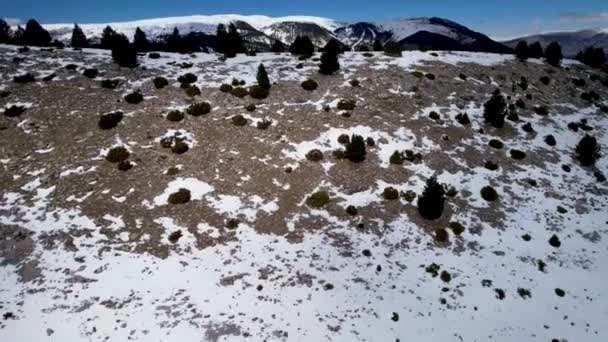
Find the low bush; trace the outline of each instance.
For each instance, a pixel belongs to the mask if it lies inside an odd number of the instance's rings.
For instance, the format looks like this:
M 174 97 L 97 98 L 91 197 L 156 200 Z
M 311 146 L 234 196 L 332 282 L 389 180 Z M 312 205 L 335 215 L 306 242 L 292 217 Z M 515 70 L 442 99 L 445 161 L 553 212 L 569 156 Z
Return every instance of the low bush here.
M 440 228 L 436 230 L 435 231 L 435 240 L 440 243 L 444 243 L 448 242 L 448 238 L 449 238 L 447 230 L 443 229 L 444 228 Z
M 577 160 L 584 166 L 592 166 L 601 156 L 600 152 L 601 148 L 597 142 L 596 138 L 588 135 L 585 135 L 579 142 L 576 147 L 575 154 Z
M 108 130 L 113 128 L 117 126 L 119 122 L 123 119 L 123 112 L 119 111 L 115 111 L 115 112 L 106 113 L 101 115 L 99 119 L 98 126 L 100 129 L 104 130 Z
M 252 98 L 257 99 L 264 99 L 268 97 L 269 95 L 269 90 L 258 85 L 254 85 L 249 88 L 249 94 Z
M 403 48 L 398 42 L 392 41 L 390 41 L 385 43 L 384 47 L 384 51 L 385 55 L 393 57 L 401 57 L 402 55 Z
M 256 109 L 256 105 L 254 104 L 249 104 L 245 106 L 245 110 L 247 110 L 249 112 L 254 112 Z
M 481 190 L 481 195 L 483 199 L 487 201 L 492 202 L 496 201 L 498 199 L 498 195 L 496 191 L 493 187 L 489 186 L 484 186 Z
M 75 64 L 68 64 L 63 67 L 67 70 L 72 71 L 73 71 L 77 69 L 79 67 Z
M 211 111 L 211 105 L 207 102 L 200 102 L 192 104 L 186 109 L 186 113 L 193 116 L 199 116 L 207 114 Z
M 245 126 L 247 123 L 248 122 L 246 118 L 239 114 L 234 116 L 231 119 L 232 124 L 236 126 Z
M 221 92 L 226 93 L 231 93 L 231 92 L 233 89 L 233 87 L 229 84 L 222 84 L 219 89 Z
M 360 81 L 357 79 L 353 79 L 349 81 L 349 84 L 353 87 L 360 87 Z
M 317 82 L 311 79 L 307 79 L 307 80 L 301 83 L 301 87 L 305 90 L 310 91 L 316 90 L 318 86 Z
M 548 115 L 548 109 L 545 107 L 541 105 L 537 106 L 535 106 L 534 109 L 535 113 L 539 115 L 544 116 Z
M 464 126 L 466 126 L 470 124 L 470 120 L 467 113 L 460 113 L 456 115 L 456 121 L 460 124 Z
M 177 205 L 178 204 L 184 204 L 190 201 L 191 199 L 191 193 L 188 189 L 182 188 L 180 188 L 177 192 L 170 194 L 168 198 L 168 203 L 171 204 Z
M 16 83 L 28 83 L 33 82 L 35 81 L 35 77 L 33 74 L 29 73 L 24 73 L 26 74 L 17 75 L 13 77 L 13 81 Z
M 540 82 L 546 86 L 547 84 L 548 86 L 550 82 L 550 78 L 546 76 L 542 76 L 541 78 L 540 76 Z
M 148 57 L 151 59 L 158 59 L 160 58 L 160 54 L 155 52 L 152 52 L 148 54 Z
M 366 145 L 363 137 L 355 134 L 353 134 L 350 139 L 349 143 L 345 144 L 345 150 L 344 154 L 345 158 L 350 160 L 352 162 L 357 163 L 361 162 L 365 160 L 366 152 Z
M 502 128 L 504 125 L 505 118 L 507 114 L 507 105 L 504 97 L 499 90 L 496 90 L 491 98 L 484 105 L 484 120 L 496 128 Z
M 191 73 L 187 73 L 183 75 L 181 75 L 177 78 L 178 82 L 183 83 L 189 84 L 193 83 L 197 81 L 197 76 Z
M 582 99 L 589 102 L 595 102 L 600 100 L 600 96 L 595 91 L 591 90 L 592 91 L 581 93 L 581 99 Z
M 272 125 L 272 121 L 267 119 L 263 119 L 263 120 L 257 122 L 256 127 L 261 130 L 264 130 L 268 128 Z
M 586 81 L 584 79 L 578 78 L 573 78 L 572 81 L 573 85 L 577 87 L 584 87 L 586 85 Z
M 435 79 L 435 75 L 431 73 L 427 73 L 426 72 L 425 77 L 430 80 L 434 80 Z
M 345 145 L 343 144 L 348 144 L 350 140 L 349 136 L 346 134 L 342 134 L 337 138 L 338 143 Z
M 200 89 L 195 85 L 189 85 L 185 90 L 185 92 L 187 96 L 192 97 L 200 95 L 201 93 Z
M 127 103 L 133 104 L 137 104 L 143 101 L 143 96 L 140 91 L 137 91 L 130 93 L 125 96 L 124 99 Z
M 167 79 L 161 76 L 158 76 L 153 79 L 153 82 L 156 89 L 161 89 L 169 85 L 169 83 Z
M 526 153 L 520 150 L 515 149 L 511 149 L 513 150 L 510 150 L 510 154 L 511 158 L 517 160 L 521 160 L 525 158 L 526 157 Z
M 323 154 L 320 150 L 316 149 L 312 149 L 314 150 L 309 151 L 305 156 L 307 160 L 315 162 L 321 161 L 323 158 Z
M 556 144 L 556 140 L 554 136 L 552 135 L 546 135 L 544 139 L 545 143 L 550 146 L 555 146 Z
M 105 159 L 109 162 L 114 163 L 119 163 L 124 161 L 128 159 L 130 155 L 129 151 L 124 147 L 122 146 L 117 146 L 119 147 L 114 147 L 110 149 L 106 155 Z
M 320 191 L 312 194 L 306 199 L 306 203 L 309 207 L 314 208 L 321 208 L 328 204 L 330 200 L 329 195 L 326 191 Z
M 178 122 L 184 119 L 185 116 L 184 115 L 181 111 L 177 110 L 172 110 L 166 115 L 166 119 L 172 122 Z
M 345 110 L 350 111 L 354 110 L 356 106 L 356 102 L 354 100 L 348 99 L 342 99 L 338 102 L 337 107 L 340 110 Z
M 461 224 L 458 222 L 451 222 L 449 225 L 450 228 L 456 236 L 460 236 L 465 230 L 465 227 Z
M 392 187 L 388 187 L 383 190 L 383 198 L 386 200 L 395 200 L 399 198 L 399 191 L 396 189 Z
M 168 236 L 168 240 L 172 243 L 174 244 L 178 242 L 178 241 L 183 235 L 182 231 L 180 230 L 176 230 L 178 231 L 174 231 Z
M 376 145 L 375 140 L 371 137 L 367 137 L 366 139 L 366 143 L 368 147 L 374 147 Z
M 174 141 L 173 146 L 172 144 L 171 149 L 172 153 L 180 155 L 188 151 L 189 150 L 189 146 L 181 139 L 179 139 L 175 138 Z
M 83 71 L 83 76 L 87 77 L 92 79 L 97 77 L 99 73 L 97 69 L 95 68 L 88 68 Z
M 120 80 L 118 79 L 105 79 L 101 81 L 101 87 L 107 89 L 115 89 L 118 85 L 120 82 Z
M 502 149 L 504 146 L 503 142 L 497 139 L 491 139 L 488 144 L 491 147 L 495 149 Z
M 117 166 L 117 170 L 125 172 L 133 168 L 133 163 L 127 160 L 121 162 L 119 162 Z
M 493 161 L 486 161 L 484 165 L 485 168 L 491 171 L 494 171 L 498 169 L 499 167 L 497 163 Z
M 247 90 L 248 89 L 238 86 L 236 87 L 235 87 L 230 91 L 231 95 L 235 96 L 236 97 L 242 98 L 248 95 L 249 94 Z
M 403 153 L 399 151 L 394 151 L 394 153 L 390 156 L 389 160 L 390 164 L 398 165 L 402 165 L 404 162 L 405 161 L 405 157 Z

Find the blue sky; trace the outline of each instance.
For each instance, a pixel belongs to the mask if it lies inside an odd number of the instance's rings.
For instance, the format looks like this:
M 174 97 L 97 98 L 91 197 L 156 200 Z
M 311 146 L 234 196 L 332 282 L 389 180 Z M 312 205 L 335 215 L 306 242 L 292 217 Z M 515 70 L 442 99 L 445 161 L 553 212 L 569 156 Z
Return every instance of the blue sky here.
M 303 1 L 249 0 L 219 0 L 211 1 L 175 0 L 171 1 L 149 0 L 116 0 L 94 1 L 72 0 L 3 0 L 0 17 L 25 20 L 33 17 L 44 23 L 57 23 L 74 22 L 87 23 L 117 21 L 158 17 L 197 14 L 223 14 L 227 13 L 248 14 L 263 14 L 272 16 L 293 15 L 297 14 L 323 16 L 343 20 L 376 20 L 423 16 L 438 16 L 451 19 L 471 28 L 495 37 L 507 37 L 525 33 L 535 33 L 541 31 L 570 30 L 585 28 L 608 28 L 608 1 L 590 0 L 512 0 L 508 1 L 474 0 L 428 0 L 422 1 L 392 0 L 307 0 Z

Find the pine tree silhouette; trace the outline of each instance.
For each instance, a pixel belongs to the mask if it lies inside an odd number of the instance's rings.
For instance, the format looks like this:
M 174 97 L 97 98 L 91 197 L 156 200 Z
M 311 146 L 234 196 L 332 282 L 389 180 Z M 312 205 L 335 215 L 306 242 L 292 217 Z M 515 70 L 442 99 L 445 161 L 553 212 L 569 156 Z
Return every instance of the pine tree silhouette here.
M 71 46 L 73 47 L 80 48 L 84 48 L 89 46 L 88 40 L 87 40 L 86 36 L 80 27 L 76 24 L 75 23 L 72 33 L 71 42 Z

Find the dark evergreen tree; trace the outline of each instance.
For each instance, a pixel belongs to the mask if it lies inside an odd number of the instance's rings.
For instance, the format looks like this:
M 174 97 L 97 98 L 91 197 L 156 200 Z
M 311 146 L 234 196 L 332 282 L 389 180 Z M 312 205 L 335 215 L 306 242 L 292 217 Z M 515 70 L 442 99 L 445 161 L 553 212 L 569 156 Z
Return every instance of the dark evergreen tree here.
M 16 45 L 24 45 L 24 37 L 25 31 L 22 26 L 18 25 L 17 29 L 14 32 L 12 38 L 12 43 Z
M 359 135 L 353 134 L 350 139 L 350 141 L 346 144 L 345 148 L 344 157 L 355 163 L 359 163 L 365 160 L 366 152 L 366 146 L 365 139 Z
M 507 106 L 506 101 L 504 97 L 497 88 L 493 95 L 484 105 L 484 118 L 486 122 L 490 123 L 493 127 L 498 128 L 502 128 L 504 125 L 505 118 L 507 115 Z
M 224 54 L 226 50 L 226 46 L 228 45 L 228 34 L 226 28 L 224 24 L 220 24 L 217 26 L 216 35 L 216 51 L 220 53 Z
M 234 23 L 231 23 L 228 28 L 227 39 L 227 45 L 224 54 L 227 58 L 231 58 L 235 57 L 237 53 L 243 53 L 245 50 L 242 39 L 240 36 Z
M 309 37 L 305 36 L 298 36 L 290 46 L 289 50 L 291 54 L 298 55 L 308 57 L 313 56 L 315 48 L 312 42 Z
M 102 34 L 101 40 L 100 42 L 101 48 L 106 49 L 112 49 L 113 41 L 117 35 L 117 34 L 110 26 L 106 26 L 103 31 Z
M 6 44 L 11 43 L 12 39 L 12 31 L 10 27 L 7 23 L 7 22 L 0 18 L 0 44 Z
M 34 19 L 30 19 L 26 24 L 23 38 L 25 45 L 38 46 L 49 46 L 51 42 L 51 37 L 49 33 Z
M 435 175 L 427 180 L 426 185 L 422 194 L 418 199 L 418 210 L 421 216 L 429 220 L 434 220 L 440 218 L 444 207 L 445 197 L 445 190 L 443 186 L 437 182 Z
M 267 73 L 263 64 L 260 64 L 258 67 L 256 78 L 259 86 L 267 90 L 271 88 L 271 86 Z
M 137 27 L 135 32 L 134 35 L 133 44 L 135 48 L 138 52 L 143 52 L 148 51 L 150 47 L 150 43 L 147 38 L 146 34 L 138 27 Z
M 71 41 L 71 45 L 72 47 L 81 48 L 88 47 L 89 45 L 88 41 L 85 34 L 84 33 L 80 27 L 76 24 L 75 23 L 72 33 Z
M 280 53 L 285 52 L 285 48 L 283 44 L 283 43 L 278 40 L 275 40 L 271 48 L 271 51 L 276 53 Z
M 593 68 L 601 68 L 606 62 L 606 56 L 603 49 L 601 48 L 588 47 L 583 51 L 581 51 L 577 54 L 576 59 L 581 62 Z
M 332 51 L 336 53 L 336 54 L 340 54 L 344 52 L 344 45 L 337 40 L 333 38 L 331 38 L 326 44 L 323 48 L 322 51 Z
M 402 56 L 403 47 L 398 42 L 392 41 L 388 41 L 384 46 L 384 53 L 389 56 L 398 57 Z
M 540 42 L 537 41 L 529 45 L 528 50 L 528 58 L 533 58 L 538 59 L 542 58 L 544 54 L 543 49 L 540 43 Z
M 374 40 L 373 47 L 373 51 L 383 51 L 384 49 L 383 45 L 379 38 L 377 38 Z
M 517 45 L 515 49 L 515 53 L 517 58 L 521 61 L 525 61 L 528 58 L 529 54 L 529 49 L 528 45 L 526 41 L 520 41 Z
M 185 53 L 191 50 L 188 45 L 187 41 L 182 37 L 177 27 L 174 27 L 171 35 L 166 38 L 166 49 L 171 52 Z
M 584 166 L 590 166 L 595 164 L 596 160 L 601 157 L 600 152 L 600 147 L 597 142 L 596 138 L 588 135 L 585 135 L 579 142 L 576 147 L 576 157 L 579 162 Z
M 137 66 L 137 52 L 134 46 L 130 43 L 125 35 L 121 34 L 115 34 L 111 41 L 111 45 L 112 57 L 115 63 L 123 67 L 133 68 Z
M 547 63 L 551 65 L 556 67 L 560 65 L 563 58 L 561 47 L 558 42 L 551 42 L 546 48 L 544 53 L 544 57 Z
M 331 75 L 336 71 L 340 69 L 337 53 L 336 49 L 331 48 L 325 50 L 322 54 L 319 69 L 319 73 L 326 75 Z

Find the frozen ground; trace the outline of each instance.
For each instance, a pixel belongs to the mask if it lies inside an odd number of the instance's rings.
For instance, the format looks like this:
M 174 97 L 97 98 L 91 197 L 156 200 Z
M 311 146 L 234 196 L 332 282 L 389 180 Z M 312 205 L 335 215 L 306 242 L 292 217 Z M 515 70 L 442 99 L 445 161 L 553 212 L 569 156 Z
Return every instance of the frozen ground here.
M 507 56 L 485 54 L 408 52 L 401 58 L 349 53 L 340 57 L 341 72 L 331 77 L 318 75 L 316 60 L 300 61 L 287 54 L 243 56 L 223 62 L 211 54 L 181 55 L 163 53 L 160 59 L 139 58 L 143 66 L 132 71 L 112 65 L 107 51 L 17 51 L 15 47 L 0 46 L 0 90 L 8 92 L 0 101 L 0 109 L 22 104 L 26 110 L 17 117 L 0 116 L 0 341 L 514 341 L 606 341 L 608 265 L 608 185 L 574 160 L 574 146 L 586 133 L 596 137 L 604 150 L 608 149 L 607 114 L 599 108 L 608 103 L 608 88 L 599 82 L 608 76 L 568 61 L 568 69 L 555 69 L 535 60 L 524 65 Z M 385 186 L 420 195 L 427 179 L 433 175 L 456 190 L 439 221 L 426 221 L 416 212 L 416 201 L 383 199 Z M 497 86 L 513 102 L 520 98 L 527 106 L 518 109 L 519 120 L 496 130 L 482 121 L 483 104 Z M 235 78 L 254 84 L 257 65 L 263 62 L 273 83 L 268 99 L 238 98 L 218 91 L 219 85 Z M 332 156 L 343 133 L 373 138 L 364 163 L 356 164 Z M 170 123 L 166 112 L 208 100 L 211 113 Z M 104 159 L 111 147 L 125 146 L 134 167 L 124 172 Z M 202 95 L 188 99 L 175 78 L 187 72 L 195 73 Z M 99 130 L 98 115 L 116 110 L 126 114 L 116 128 Z M 190 150 L 180 155 L 160 146 L 163 137 L 182 136 Z M 422 161 L 393 165 L 389 162 L 392 152 L 408 150 L 421 153 Z M 330 203 L 321 209 L 308 208 L 306 198 L 319 189 L 329 192 Z M 182 188 L 192 192 L 188 204 L 168 204 L 169 196 Z M 496 203 L 483 200 L 479 190 L 489 184 L 500 194 Z M 140 88 L 145 100 L 135 105 L 122 101 L 124 94 Z M 36 82 L 16 85 L 11 77 L 29 72 L 35 75 Z M 309 77 L 318 81 L 319 89 L 307 93 L 298 84 Z M 356 108 L 349 112 L 336 109 L 340 99 L 356 100 Z M 121 80 L 116 90 L 101 89 L 99 81 L 108 78 Z M 595 90 L 601 99 L 593 104 L 580 99 L 581 92 Z M 306 154 L 314 148 L 324 153 L 321 162 L 306 161 Z M 152 78 L 165 75 L 171 85 L 155 90 Z M 568 124 L 586 119 L 590 131 L 568 129 Z M 449 242 L 436 242 L 434 231 L 447 227 Z M 450 280 L 429 273 L 432 263 L 450 274 Z M 87 66 L 101 71 L 95 80 L 80 75 Z M 509 157 L 510 149 L 524 150 L 527 158 L 517 161 Z M 466 127 L 458 123 L 455 116 L 466 111 L 472 123 Z M 249 120 L 245 126 L 234 126 L 231 119 L 239 113 Z M 599 159 L 595 171 L 608 172 L 608 157 Z M 488 146 L 490 139 L 500 139 L 506 146 L 498 151 Z M 448 226 L 456 221 L 466 228 L 459 237 Z M 536 115 L 533 108 L 541 104 L 549 109 L 549 116 Z M 265 131 L 255 127 L 264 117 L 273 122 Z M 543 138 L 554 134 L 558 144 L 548 147 Z M 500 167 L 492 172 L 483 166 L 490 159 Z M 547 242 L 555 234 L 562 244 L 557 248 Z M 352 217 L 344 211 L 351 204 L 359 211 Z M 523 75 L 529 82 L 527 90 L 517 85 Z M 521 130 L 524 122 L 533 125 L 533 134 Z M 583 87 L 572 85 L 573 78 L 586 79 Z M 550 85 L 541 84 L 540 76 L 550 76 Z M 257 104 L 254 112 L 245 111 L 245 104 Z M 65 70 L 67 64 L 76 64 L 76 71 Z M 350 84 L 357 77 L 360 87 Z

